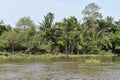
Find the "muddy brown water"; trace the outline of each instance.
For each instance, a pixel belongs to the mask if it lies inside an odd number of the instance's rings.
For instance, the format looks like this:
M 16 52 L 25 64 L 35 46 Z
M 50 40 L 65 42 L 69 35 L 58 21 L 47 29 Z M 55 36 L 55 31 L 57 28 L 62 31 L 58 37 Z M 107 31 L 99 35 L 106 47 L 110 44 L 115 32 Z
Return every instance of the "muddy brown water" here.
M 6 60 L 1 60 L 0 63 L 0 80 L 120 80 L 120 57 L 98 57 L 97 59 L 101 61 L 99 62 L 86 62 L 86 59 L 92 59 L 88 57 L 80 58 L 69 58 L 61 57 L 61 58 L 43 59 L 35 59 L 25 60 L 21 59 L 13 60 L 12 59 Z

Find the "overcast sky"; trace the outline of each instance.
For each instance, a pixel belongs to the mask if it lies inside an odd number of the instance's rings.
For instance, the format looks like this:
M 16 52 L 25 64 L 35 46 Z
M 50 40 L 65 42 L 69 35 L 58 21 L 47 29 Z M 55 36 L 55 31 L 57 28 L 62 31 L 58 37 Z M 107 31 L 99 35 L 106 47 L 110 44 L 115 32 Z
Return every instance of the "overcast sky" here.
M 60 21 L 64 18 L 62 17 L 67 17 L 74 16 L 78 18 L 79 20 L 81 19 L 83 15 L 81 13 L 85 6 L 88 4 L 93 2 L 97 4 L 101 7 L 101 10 L 100 11 L 104 17 L 109 16 L 113 16 L 115 20 L 116 20 L 120 19 L 120 0 L 0 0 L 0 21 L 2 18 L 6 24 L 10 24 L 10 25 L 14 26 L 14 25 L 18 20 L 20 18 L 26 16 L 30 16 L 35 23 L 41 22 L 41 19 L 42 21 L 44 15 L 45 15 L 49 12 L 51 12 L 55 14 L 55 21 Z

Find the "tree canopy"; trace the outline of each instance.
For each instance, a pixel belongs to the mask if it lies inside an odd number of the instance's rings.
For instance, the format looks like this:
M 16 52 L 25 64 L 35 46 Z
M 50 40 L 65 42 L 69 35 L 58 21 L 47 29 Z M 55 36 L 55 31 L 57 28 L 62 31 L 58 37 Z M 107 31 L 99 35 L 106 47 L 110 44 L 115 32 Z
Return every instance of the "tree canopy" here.
M 54 14 L 52 13 L 51 12 L 44 16 L 42 22 L 39 22 L 39 25 L 36 25 L 30 16 L 20 18 L 16 24 L 16 27 L 10 27 L 12 26 L 5 24 L 2 20 L 0 23 L 0 51 L 14 52 L 14 51 L 18 52 L 31 53 L 35 54 L 50 53 L 54 54 L 54 53 L 73 54 L 97 54 L 109 52 L 116 52 L 116 50 L 120 49 L 120 20 L 118 21 L 114 21 L 113 17 L 109 16 L 105 17 L 107 18 L 102 18 L 102 14 L 99 12 L 100 8 L 97 4 L 93 3 L 90 3 L 83 9 L 82 14 L 84 15 L 83 20 L 83 22 L 79 22 L 82 20 L 78 20 L 75 16 L 71 16 L 68 18 L 63 18 L 63 20 L 59 22 L 54 22 Z

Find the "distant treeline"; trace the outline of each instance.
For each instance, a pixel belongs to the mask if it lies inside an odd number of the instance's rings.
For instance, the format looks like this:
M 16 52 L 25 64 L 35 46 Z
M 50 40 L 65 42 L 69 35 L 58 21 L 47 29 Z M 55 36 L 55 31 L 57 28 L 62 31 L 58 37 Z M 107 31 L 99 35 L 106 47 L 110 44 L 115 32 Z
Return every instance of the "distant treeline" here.
M 68 17 L 70 18 L 63 18 L 63 20 L 59 22 L 55 22 L 54 24 L 54 14 L 52 13 L 48 13 L 39 24 L 40 25 L 36 25 L 30 17 L 24 17 L 20 18 L 16 24 L 16 27 L 11 27 L 10 25 L 4 24 L 4 21 L 1 21 L 0 24 L 0 52 L 5 52 L 3 51 L 10 52 L 16 52 L 31 53 L 35 54 L 36 53 L 40 54 L 45 53 L 51 53 L 55 54 L 55 53 L 74 54 L 95 54 L 106 53 L 107 51 L 111 52 L 115 52 L 118 48 L 119 51 L 120 47 L 120 20 L 118 21 L 114 21 L 114 20 L 111 16 L 107 16 L 104 20 L 102 17 L 102 15 L 99 11 L 99 9 L 100 9 L 98 5 L 94 3 L 89 3 L 91 4 L 88 4 L 82 12 L 82 13 L 84 16 L 82 20 L 76 20 L 78 19 L 73 16 Z

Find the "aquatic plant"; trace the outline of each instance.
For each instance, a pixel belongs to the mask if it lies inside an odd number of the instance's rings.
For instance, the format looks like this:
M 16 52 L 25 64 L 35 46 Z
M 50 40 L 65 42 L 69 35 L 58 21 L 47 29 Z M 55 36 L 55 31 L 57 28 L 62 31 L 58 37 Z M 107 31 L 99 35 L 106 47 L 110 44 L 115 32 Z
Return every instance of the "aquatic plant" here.
M 85 62 L 88 63 L 100 63 L 100 60 L 92 58 L 90 59 L 85 59 Z

